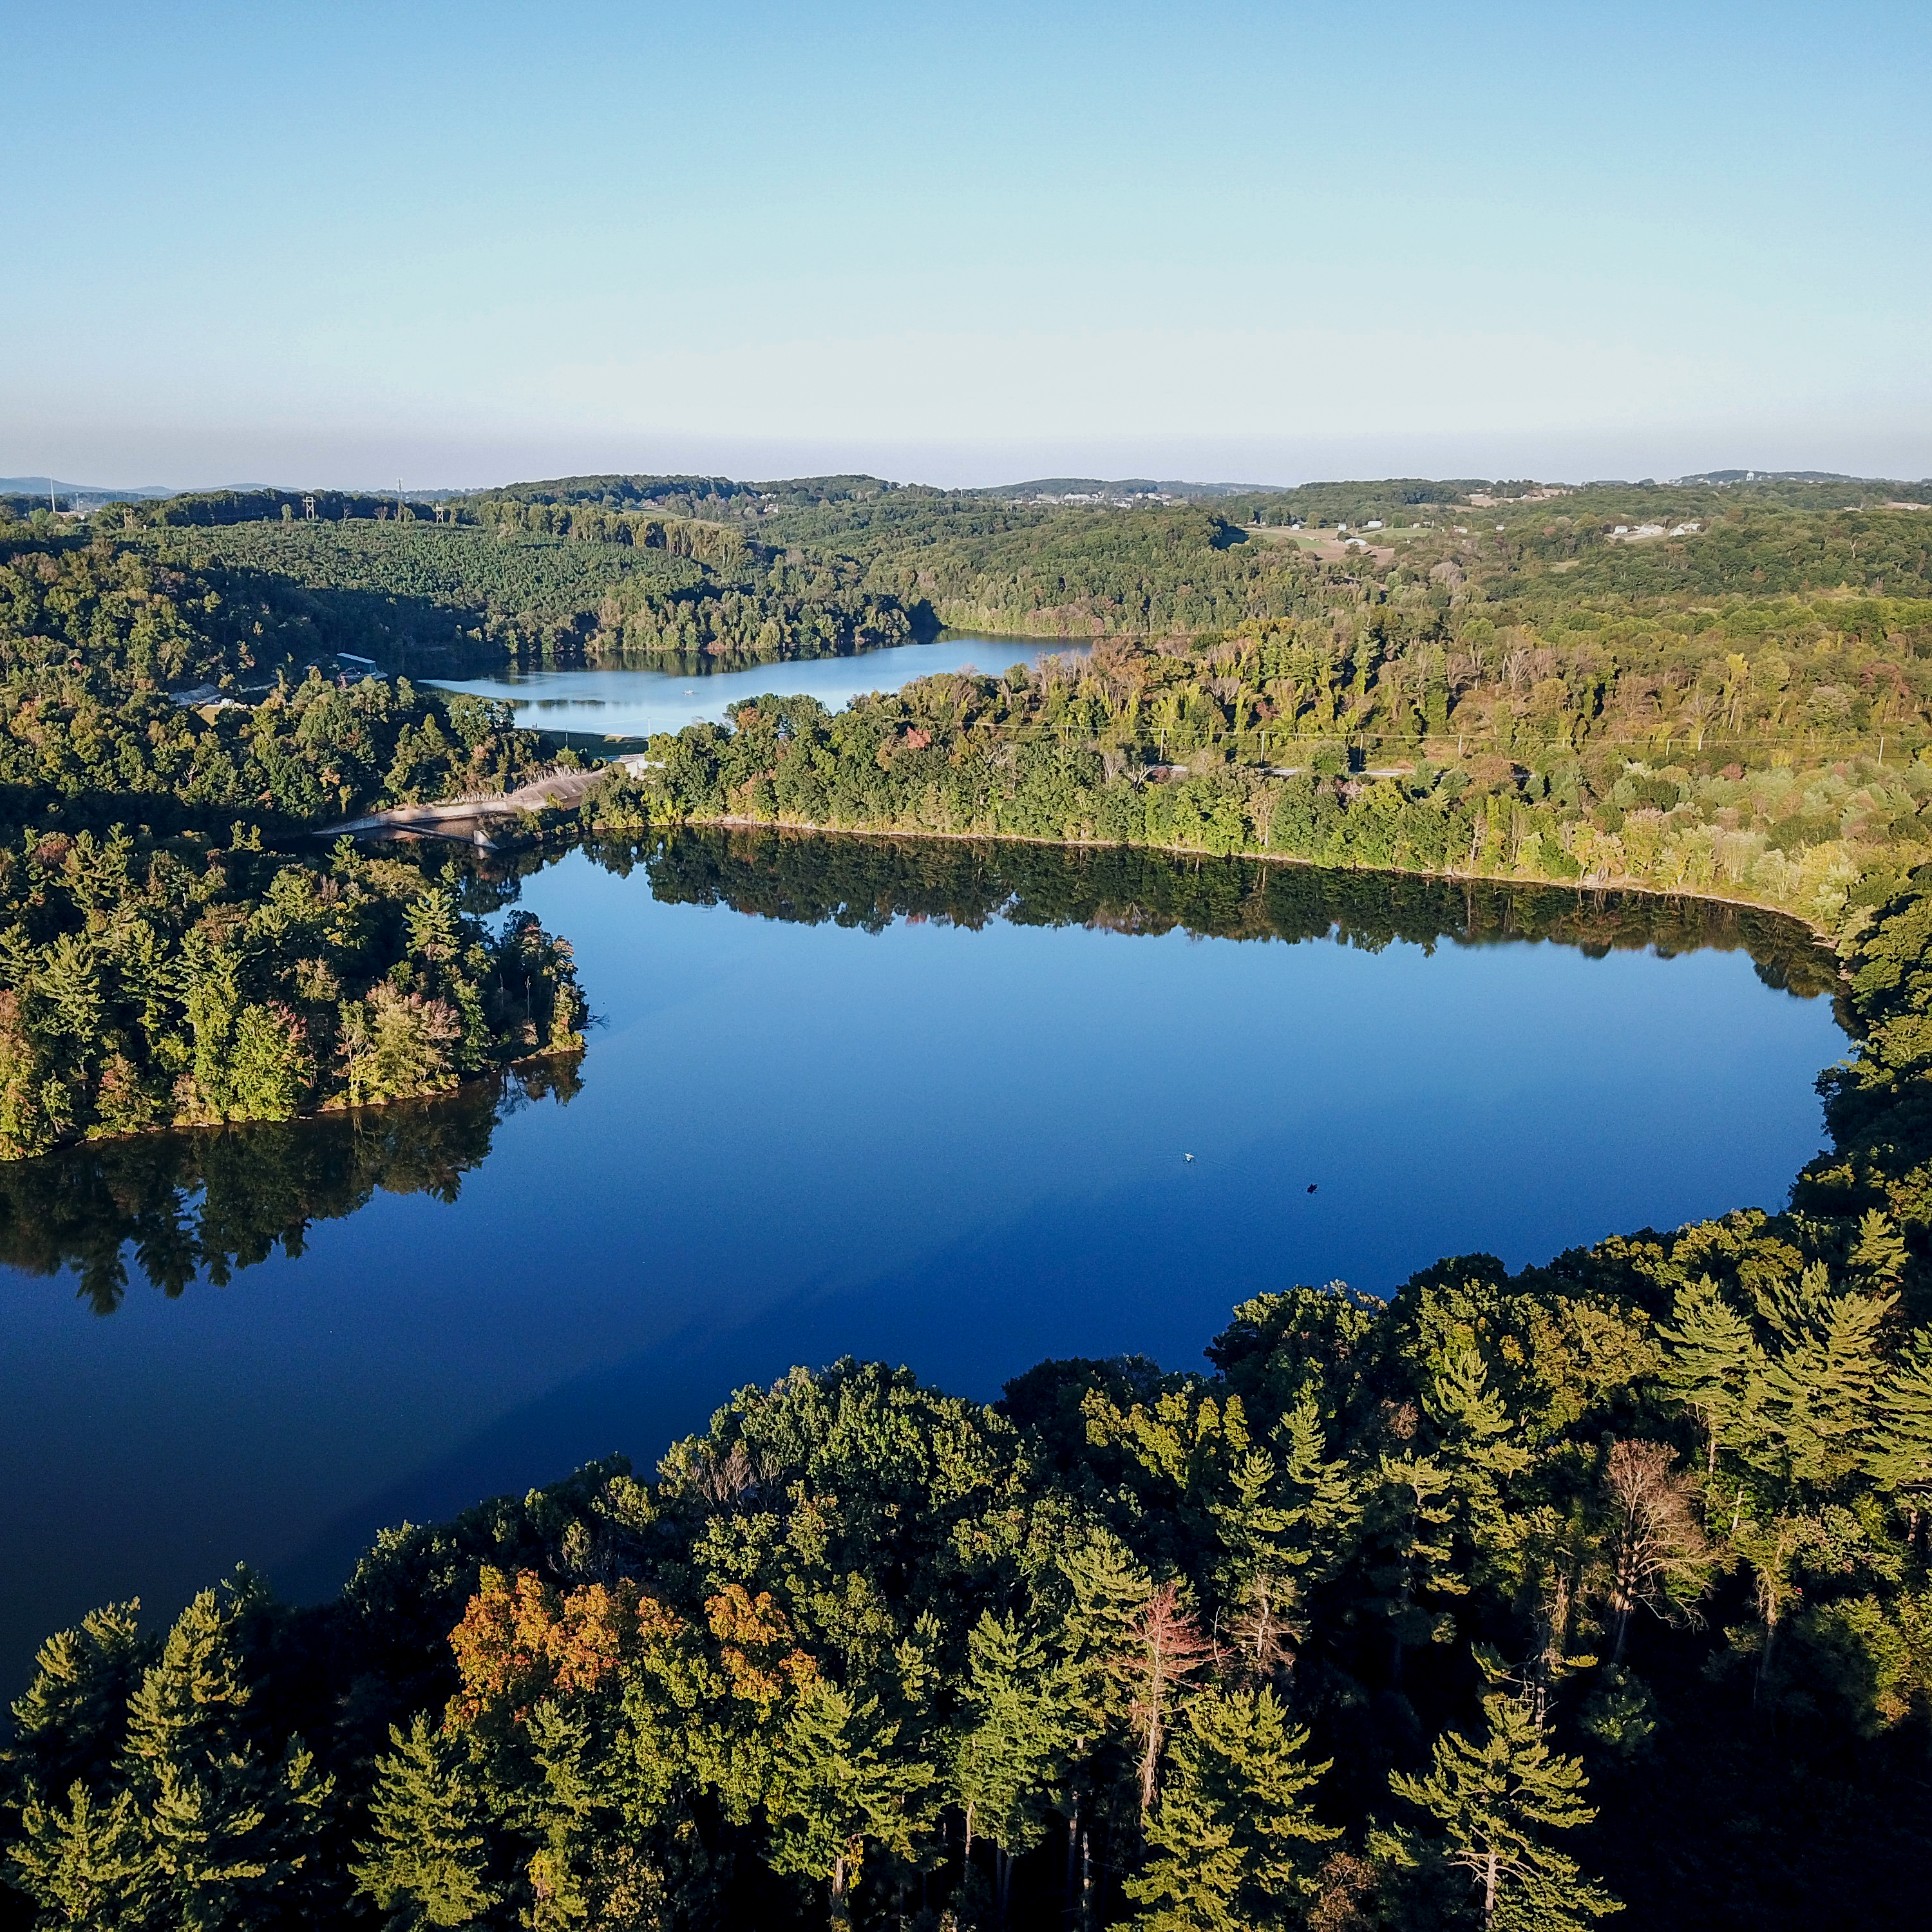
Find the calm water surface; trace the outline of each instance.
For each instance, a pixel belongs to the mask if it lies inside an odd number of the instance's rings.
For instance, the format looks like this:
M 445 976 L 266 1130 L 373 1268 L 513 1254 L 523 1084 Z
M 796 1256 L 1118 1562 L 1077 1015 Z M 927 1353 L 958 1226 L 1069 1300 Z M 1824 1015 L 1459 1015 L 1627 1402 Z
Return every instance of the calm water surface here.
M 100 1600 L 138 1594 L 158 1614 L 244 1557 L 286 1594 L 326 1593 L 376 1527 L 537 1484 L 618 1448 L 646 1466 L 736 1385 L 848 1353 L 888 1358 L 976 1396 L 1046 1354 L 1139 1351 L 1186 1366 L 1245 1296 L 1332 1276 L 1384 1291 L 1441 1254 L 1491 1250 L 1514 1265 L 1610 1232 L 1781 1201 L 1821 1134 L 1812 1078 L 1844 1046 L 1814 960 L 1788 928 L 1728 914 L 1211 862 L 966 846 L 690 835 L 644 852 L 572 852 L 523 882 L 522 901 L 572 939 L 599 1022 L 576 1074 L 498 1106 L 489 1094 L 349 1121 L 139 1142 L 0 1174 L 0 1466 L 11 1562 L 0 1575 L 0 1682 L 16 1682 L 37 1638 Z
M 1034 640 L 961 636 L 843 657 L 762 665 L 748 670 L 690 676 L 636 666 L 535 670 L 469 681 L 436 680 L 438 688 L 509 701 L 526 728 L 639 737 L 679 729 L 694 722 L 722 722 L 728 704 L 772 692 L 808 694 L 836 711 L 860 694 L 894 690 L 915 679 L 971 667 L 989 675 L 1069 646 Z

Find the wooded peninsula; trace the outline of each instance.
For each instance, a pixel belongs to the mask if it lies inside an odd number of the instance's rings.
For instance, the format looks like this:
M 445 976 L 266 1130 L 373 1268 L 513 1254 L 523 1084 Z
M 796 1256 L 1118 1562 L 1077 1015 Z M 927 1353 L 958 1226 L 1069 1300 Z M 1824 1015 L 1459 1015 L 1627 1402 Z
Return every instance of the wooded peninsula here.
M 123 1236 L 63 1245 L 64 1146 L 134 1240 L 176 1185 L 134 1135 L 176 1126 L 215 1190 L 237 1124 L 342 1118 L 482 1078 L 567 1081 L 586 1012 L 568 949 L 460 849 L 315 838 L 366 809 L 485 791 L 590 758 L 422 680 L 511 662 L 725 668 L 853 652 L 959 628 L 1058 641 L 1036 669 L 935 676 L 838 711 L 778 694 L 650 742 L 573 809 L 527 820 L 523 858 L 583 837 L 670 896 L 858 922 L 1031 904 L 1042 917 L 1219 931 L 1430 932 L 1431 878 L 1580 928 L 1597 894 L 1652 895 L 1655 944 L 1692 920 L 1804 923 L 1763 950 L 1794 982 L 1833 986 L 1855 1043 L 1819 1080 L 1831 1145 L 1796 1178 L 1787 1210 L 1625 1234 L 1514 1273 L 1484 1254 L 1442 1259 L 1388 1299 L 1289 1282 L 1235 1308 L 1198 1373 L 1136 1358 L 1043 1362 L 982 1406 L 854 1360 L 740 1392 L 646 1474 L 617 1459 L 437 1526 L 386 1532 L 331 1603 L 284 1605 L 244 1570 L 196 1597 L 165 1631 L 115 1604 L 45 1644 L 0 1762 L 1 1914 L 38 1927 L 1021 1928 L 1529 1929 L 1915 1924 L 1932 1825 L 1932 485 L 1720 476 L 1666 485 L 1393 482 L 1083 502 L 832 479 L 590 477 L 422 502 L 320 492 L 214 493 L 0 522 L 0 1177 L 8 1240 L 91 1265 L 104 1297 Z M 1007 839 L 1078 842 L 1077 873 L 1034 874 Z M 466 1112 L 425 1169 L 480 1159 L 488 1122 Z M 374 1168 L 348 1160 L 317 1199 L 352 1202 Z M 1202 855 L 1193 885 L 1151 867 L 1148 848 Z

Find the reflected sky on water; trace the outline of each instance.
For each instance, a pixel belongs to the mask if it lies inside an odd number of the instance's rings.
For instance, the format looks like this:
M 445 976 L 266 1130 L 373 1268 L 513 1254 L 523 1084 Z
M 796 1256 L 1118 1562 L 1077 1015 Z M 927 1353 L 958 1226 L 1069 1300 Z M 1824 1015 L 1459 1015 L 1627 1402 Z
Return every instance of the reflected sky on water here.
M 521 671 L 478 680 L 434 680 L 436 687 L 510 702 L 526 729 L 636 736 L 678 730 L 694 722 L 722 722 L 728 704 L 768 694 L 811 695 L 834 711 L 860 694 L 894 690 L 915 679 L 970 668 L 995 675 L 1014 663 L 1033 663 L 1043 653 L 1072 647 L 1034 640 L 959 636 L 844 657 L 767 664 L 746 670 L 690 675 L 639 665 Z

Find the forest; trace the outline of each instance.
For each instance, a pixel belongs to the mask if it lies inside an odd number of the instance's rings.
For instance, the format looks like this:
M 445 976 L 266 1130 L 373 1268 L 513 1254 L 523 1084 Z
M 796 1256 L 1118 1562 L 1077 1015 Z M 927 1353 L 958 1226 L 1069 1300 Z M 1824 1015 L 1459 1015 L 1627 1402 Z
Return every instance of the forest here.
M 1931 856 L 1932 722 L 1920 686 L 1932 693 L 1932 601 L 1742 602 L 1705 630 L 1612 640 L 1581 628 L 1552 644 L 1406 648 L 1371 628 L 1353 639 L 1284 625 L 1160 646 L 1108 641 L 994 678 L 962 671 L 856 700 L 835 716 L 810 698 L 764 698 L 734 706 L 728 725 L 696 725 L 652 741 L 652 769 L 601 788 L 585 811 L 601 826 L 706 819 L 860 830 L 1025 837 L 1281 856 L 1318 864 L 1731 896 L 1791 911 L 1826 929 Z
M 320 856 L 312 834 L 358 809 L 504 785 L 540 767 L 542 742 L 512 727 L 507 708 L 343 672 L 327 680 L 312 660 L 297 680 L 286 640 L 203 578 L 106 541 L 10 544 L 0 532 L 0 1162 L 73 1142 L 166 1127 L 268 1120 L 438 1091 L 532 1054 L 574 1051 L 583 1007 L 567 946 L 519 914 L 494 926 L 465 904 L 460 880 L 421 855 L 364 856 L 346 842 Z
M 347 669 L 340 654 L 403 634 L 499 650 L 615 651 L 650 599 L 751 642 L 868 610 L 1077 640 L 1033 670 L 936 677 L 838 712 L 777 695 L 652 742 L 642 776 L 608 778 L 568 830 L 666 896 L 807 920 L 1019 918 L 1382 944 L 1531 933 L 1588 946 L 1746 944 L 1773 983 L 1834 988 L 1854 1046 L 1819 1082 L 1831 1146 L 1795 1178 L 1787 1209 L 1623 1235 L 1513 1273 L 1487 1255 L 1444 1258 L 1387 1299 L 1288 1281 L 1234 1310 L 1196 1371 L 1132 1358 L 1041 1363 L 986 1406 L 850 1360 L 735 1392 L 692 1438 L 377 1539 L 333 1601 L 285 1605 L 243 1570 L 157 1628 L 122 1603 L 47 1640 L 0 1758 L 0 1922 L 117 1928 L 845 1928 L 1562 1932 L 1603 1922 L 1712 1929 L 1916 1925 L 1932 1826 L 1932 601 L 1925 516 L 1905 485 L 1346 486 L 1234 505 L 1047 508 L 839 478 L 790 488 L 606 477 L 370 514 L 111 517 L 0 529 L 0 1255 L 30 1268 L 77 1262 L 97 1306 L 124 1292 L 127 1245 L 164 1289 L 248 1262 L 378 1187 L 454 1189 L 488 1142 L 495 1080 L 567 1099 L 584 1008 L 566 946 L 513 910 L 517 868 L 410 849 L 303 856 L 301 840 L 355 807 L 504 782 L 550 756 L 502 713 Z M 121 1137 L 166 1122 L 207 1124 L 173 1142 Z

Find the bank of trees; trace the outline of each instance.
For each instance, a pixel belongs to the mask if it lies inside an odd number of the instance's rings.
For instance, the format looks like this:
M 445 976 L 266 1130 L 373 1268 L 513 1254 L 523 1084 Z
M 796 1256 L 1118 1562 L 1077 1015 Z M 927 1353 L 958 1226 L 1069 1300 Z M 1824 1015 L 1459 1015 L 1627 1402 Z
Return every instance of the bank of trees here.
M 229 844 L 189 835 L 160 841 L 115 827 L 106 833 L 28 831 L 0 854 L 0 1160 L 20 1160 L 76 1140 L 174 1126 L 289 1118 L 324 1107 L 364 1106 L 446 1089 L 512 1060 L 577 1048 L 582 1008 L 568 947 L 522 914 L 496 931 L 464 910 L 452 883 L 412 862 L 360 856 L 346 840 L 326 865 L 276 857 L 238 826 Z
M 1224 854 L 1270 852 L 1324 864 L 1727 894 L 1786 908 L 1828 927 L 1877 878 L 1895 880 L 1931 850 L 1932 763 L 1932 602 L 1836 598 L 1732 603 L 1672 631 L 1658 622 L 1630 651 L 1675 654 L 1653 672 L 1619 670 L 1622 636 L 1582 626 L 1538 654 L 1469 629 L 1465 657 L 1371 610 L 1357 632 L 1286 621 L 1167 647 L 1110 643 L 994 679 L 962 672 L 856 701 L 835 716 L 809 699 L 771 697 L 734 707 L 728 725 L 696 725 L 654 742 L 652 771 L 592 808 L 609 826 L 660 817 L 1147 844 Z
M 905 642 L 932 624 L 887 591 L 862 586 L 857 567 L 841 559 L 748 543 L 737 530 L 703 520 L 494 499 L 446 506 L 441 520 L 299 519 L 163 526 L 98 543 L 103 550 L 203 580 L 224 606 L 252 628 L 256 661 L 342 650 L 377 659 L 386 667 L 448 675 L 463 668 L 500 668 L 506 660 L 568 664 L 613 658 L 668 660 L 686 670 L 854 652 Z
M 0 1160 L 19 1160 L 68 1143 L 166 1127 L 270 1120 L 440 1091 L 515 1059 L 574 1047 L 581 1006 L 567 949 L 523 915 L 488 926 L 434 867 L 362 857 L 345 844 L 326 862 L 277 854 L 272 844 L 370 807 L 509 785 L 536 767 L 542 741 L 511 726 L 507 708 L 370 678 L 291 676 L 263 625 L 238 615 L 208 578 L 115 543 L 29 536 L 0 543 Z

